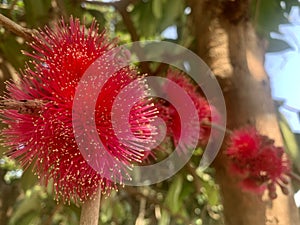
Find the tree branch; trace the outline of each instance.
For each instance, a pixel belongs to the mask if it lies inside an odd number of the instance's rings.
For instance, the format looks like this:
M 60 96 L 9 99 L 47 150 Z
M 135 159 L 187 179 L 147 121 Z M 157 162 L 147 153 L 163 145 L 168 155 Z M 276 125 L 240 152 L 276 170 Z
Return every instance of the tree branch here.
M 58 203 L 50 213 L 50 214 L 48 218 L 44 224 L 45 225 L 50 225 L 53 223 L 53 219 L 55 218 L 53 218 L 58 211 L 60 211 L 60 210 L 63 206 L 63 205 L 61 202 L 59 205 Z
M 83 3 L 86 3 L 94 5 L 103 6 L 108 6 L 115 7 L 116 4 L 118 4 L 118 2 L 111 1 L 109 2 L 96 1 L 90 0 L 85 0 L 87 1 L 83 1 Z
M 11 15 L 14 8 L 18 1 L 19 0 L 13 0 L 9 6 L 8 10 L 10 15 Z
M 159 205 L 161 209 L 166 210 L 169 214 L 175 218 L 180 220 L 184 222 L 184 224 L 191 224 L 191 221 L 180 214 L 178 213 L 173 213 L 171 209 L 165 205 L 164 205 L 162 201 L 158 200 L 156 197 L 148 195 L 144 193 L 140 192 L 135 188 L 134 187 L 126 186 L 124 190 L 126 191 L 126 193 L 130 195 L 139 199 L 146 199 L 147 201 L 148 202 L 157 205 Z
M 135 0 L 125 0 L 121 1 L 111 2 L 93 1 L 87 0 L 84 2 L 86 3 L 103 6 L 109 6 L 113 7 L 118 11 L 121 16 L 126 27 L 131 37 L 131 40 L 134 41 L 139 41 L 140 39 L 140 38 L 134 26 L 133 22 L 130 17 L 129 13 L 127 12 L 127 8 L 129 4 L 132 4 L 136 2 Z
M 198 194 L 201 193 L 202 184 L 200 179 L 196 172 L 196 169 L 192 163 L 190 162 L 186 164 L 186 167 L 189 173 L 193 176 L 194 180 L 194 184 L 196 191 Z
M 69 18 L 68 13 L 66 11 L 65 2 L 62 0 L 55 0 L 57 7 L 62 17 L 66 20 Z
M 287 175 L 289 175 L 291 179 L 295 181 L 299 184 L 300 184 L 300 176 L 294 172 L 292 171 Z
M 132 41 L 138 41 L 140 40 L 140 36 L 139 36 L 132 20 L 129 14 L 126 9 L 128 5 L 122 5 L 116 4 L 115 8 L 117 9 L 121 16 L 123 20 L 125 26 L 126 26 L 129 33 Z
M 29 42 L 33 41 L 34 40 L 33 36 L 35 32 L 35 30 L 30 30 L 32 29 L 25 28 L 19 25 L 13 21 L 2 14 L 0 12 L 0 26 L 2 26 L 6 29 L 21 37 L 25 40 Z
M 143 225 L 145 222 L 146 207 L 146 203 L 147 203 L 145 198 L 141 197 L 140 200 L 140 204 L 139 213 L 135 223 L 135 225 Z
M 45 101 L 37 99 L 35 100 L 19 100 L 21 101 L 9 99 L 3 99 L 5 100 L 0 100 L 0 109 L 10 109 L 17 110 L 19 113 L 24 114 L 39 114 L 40 111 L 45 103 Z
M 131 18 L 129 12 L 128 14 L 127 8 L 129 4 L 133 4 L 137 2 L 137 0 L 126 0 L 107 2 L 87 0 L 83 2 L 86 3 L 103 6 L 109 6 L 113 7 L 118 11 L 121 16 L 131 38 L 131 41 L 135 42 L 140 40 L 140 37 L 137 31 Z M 142 62 L 140 63 L 142 72 L 147 74 L 151 74 L 151 70 L 148 63 L 146 62 Z M 142 52 L 140 48 L 136 50 L 137 56 L 140 58 L 144 58 L 141 54 L 143 53 Z

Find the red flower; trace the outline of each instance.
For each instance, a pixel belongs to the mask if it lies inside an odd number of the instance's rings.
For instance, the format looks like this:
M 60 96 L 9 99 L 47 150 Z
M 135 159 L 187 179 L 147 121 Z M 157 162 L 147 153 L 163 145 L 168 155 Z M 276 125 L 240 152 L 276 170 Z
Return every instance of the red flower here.
M 99 163 L 104 165 L 104 169 L 109 170 L 113 169 L 111 180 L 103 177 L 89 165 L 83 157 L 75 140 L 72 123 L 72 106 L 76 88 L 86 69 L 98 58 L 115 46 L 114 42 L 109 42 L 104 33 L 98 34 L 96 23 L 94 21 L 89 29 L 81 26 L 79 20 L 70 18 L 70 26 L 62 22 L 57 25 L 55 31 L 48 28 L 39 32 L 31 46 L 37 51 L 29 54 L 34 60 L 25 70 L 19 83 L 9 83 L 7 87 L 8 93 L 5 99 L 18 101 L 31 100 L 42 100 L 43 104 L 38 114 L 31 113 L 27 114 L 21 113 L 15 110 L 4 110 L 4 123 L 8 124 L 8 128 L 4 130 L 5 142 L 12 150 L 9 154 L 14 158 L 18 159 L 25 168 L 33 163 L 34 169 L 43 182 L 47 184 L 49 180 L 53 180 L 54 188 L 57 198 L 61 198 L 65 201 L 71 199 L 83 201 L 92 197 L 100 184 L 103 194 L 115 187 L 114 180 L 122 178 L 121 168 L 102 158 L 97 159 Z M 113 129 L 111 116 L 113 103 L 121 89 L 137 78 L 137 72 L 131 68 L 124 67 L 113 74 L 103 86 L 96 102 L 95 113 L 95 121 L 98 134 L 107 152 L 126 165 L 130 165 L 135 162 L 140 162 L 148 148 L 147 144 L 152 135 L 152 129 L 149 123 L 156 116 L 156 110 L 147 100 L 138 103 L 131 109 L 129 121 L 131 130 L 140 141 L 138 144 L 135 140 L 124 140 L 126 145 L 117 138 Z M 140 86 L 135 89 L 140 96 L 146 96 L 146 85 L 140 82 Z M 90 129 L 88 124 L 82 130 L 82 135 L 86 134 Z M 84 90 L 92 95 L 93 88 Z M 105 62 L 113 67 L 113 62 Z M 95 73 L 95 77 L 100 76 Z
M 230 145 L 227 149 L 227 153 L 229 156 L 233 156 L 239 160 L 241 160 L 250 159 L 254 157 L 258 154 L 260 145 L 260 137 L 256 130 L 254 128 L 250 128 L 246 130 L 238 130 L 233 133 L 230 137 Z
M 168 79 L 174 82 L 187 93 L 194 104 L 197 111 L 198 116 L 200 125 L 200 132 L 199 136 L 198 145 L 203 145 L 207 144 L 211 131 L 211 126 L 208 124 L 213 121 L 217 121 L 219 118 L 212 118 L 211 114 L 211 110 L 217 110 L 212 106 L 210 106 L 206 99 L 202 97 L 194 84 L 181 72 L 177 70 L 172 70 L 170 69 L 167 73 L 167 79 Z M 170 103 L 164 100 L 162 102 L 159 107 L 162 118 L 166 121 L 167 126 L 168 130 L 168 134 L 173 137 L 174 143 L 176 146 L 179 140 L 182 133 L 181 120 L 180 116 L 172 104 L 172 99 L 174 98 L 178 99 L 182 97 L 184 102 L 184 98 L 177 93 L 177 94 L 173 96 L 169 93 L 173 93 L 169 89 L 168 82 L 167 84 L 163 87 L 166 94 L 171 99 Z M 184 129 L 195 129 L 193 124 L 190 120 L 188 126 L 186 123 Z M 183 143 L 187 141 L 190 137 L 189 132 L 186 132 L 186 136 L 182 137 Z
M 244 190 L 252 191 L 260 194 L 263 190 L 268 189 L 270 198 L 276 198 L 277 195 L 275 185 L 279 185 L 284 193 L 287 193 L 287 189 L 285 186 L 288 182 L 286 177 L 289 173 L 290 169 L 289 161 L 284 158 L 284 151 L 282 148 L 274 146 L 274 141 L 265 136 L 261 135 L 253 128 L 248 128 L 235 131 L 231 134 L 229 145 L 226 151 L 226 153 L 231 160 L 230 171 L 241 176 L 242 180 L 241 185 Z

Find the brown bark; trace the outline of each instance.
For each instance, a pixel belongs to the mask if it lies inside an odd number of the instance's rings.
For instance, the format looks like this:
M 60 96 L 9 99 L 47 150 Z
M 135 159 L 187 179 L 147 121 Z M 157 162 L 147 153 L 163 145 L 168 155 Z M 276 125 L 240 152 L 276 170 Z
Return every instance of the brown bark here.
M 8 30 L 14 33 L 20 37 L 24 38 L 24 40 L 29 41 L 27 42 L 33 41 L 33 36 L 35 31 L 33 30 L 28 29 L 21 26 L 17 24 L 13 21 L 1 14 L 0 15 L 0 25 L 7 29 Z
M 209 1 L 200 0 L 191 1 L 193 22 L 195 29 L 195 33 L 197 37 L 197 51 L 200 57 L 205 60 L 219 80 L 224 94 L 227 110 L 227 122 L 229 130 L 249 125 L 253 125 L 263 134 L 265 134 L 274 139 L 277 145 L 282 145 L 282 140 L 270 92 L 269 83 L 268 79 L 263 67 L 264 52 L 262 46 L 257 37 L 249 20 L 249 8 L 250 1 L 246 0 L 226 1 L 213 0 Z M 215 163 L 217 180 L 220 184 L 224 207 L 224 213 L 226 224 L 231 225 L 293 225 L 300 224 L 297 209 L 293 201 L 292 196 L 285 196 L 278 190 L 279 197 L 272 202 L 267 197 L 259 196 L 254 194 L 242 192 L 238 184 L 238 180 L 228 172 L 227 167 L 228 162 L 224 154 L 221 151 Z

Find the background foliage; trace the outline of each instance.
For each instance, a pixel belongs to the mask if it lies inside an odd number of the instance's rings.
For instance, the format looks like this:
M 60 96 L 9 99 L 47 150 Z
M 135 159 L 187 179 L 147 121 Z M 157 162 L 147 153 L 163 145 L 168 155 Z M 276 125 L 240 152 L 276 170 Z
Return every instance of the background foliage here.
M 166 40 L 178 43 L 193 50 L 196 37 L 192 36 L 189 14 L 193 9 L 189 8 L 189 1 L 177 0 L 124 0 L 120 2 L 100 2 L 72 0 L 0 0 L 0 12 L 20 24 L 33 29 L 46 25 L 50 26 L 55 21 L 62 18 L 68 19 L 70 15 L 84 19 L 88 26 L 94 17 L 100 23 L 100 29 L 105 28 L 110 37 L 118 37 L 121 43 L 146 39 Z M 191 224 L 219 225 L 223 224 L 221 204 L 218 187 L 214 181 L 214 171 L 211 167 L 204 173 L 196 170 L 202 149 L 196 150 L 192 159 L 177 175 L 168 180 L 158 184 L 147 187 L 130 187 L 120 188 L 119 192 L 113 192 L 108 198 L 102 198 L 100 220 L 102 224 L 157 224 L 161 225 L 174 224 Z M 0 160 L 0 200 L 2 204 L 0 211 L 0 224 L 17 225 L 41 224 L 48 225 L 77 225 L 79 220 L 80 210 L 77 203 L 71 202 L 67 205 L 55 202 L 52 195 L 51 184 L 46 188 L 37 185 L 37 179 L 30 169 L 23 173 L 17 164 L 3 155 Z M 279 24 L 288 23 L 287 15 L 293 5 L 299 5 L 298 0 L 281 1 L 277 0 L 269 1 L 257 0 L 253 2 L 251 19 L 261 38 L 268 40 L 268 51 L 279 51 L 289 48 L 288 44 L 280 40 L 269 39 L 270 31 L 276 31 Z M 0 27 L 0 91 L 4 92 L 4 81 L 8 79 L 16 79 L 16 71 L 23 67 L 27 57 L 20 52 L 28 49 L 23 40 L 6 30 Z M 300 171 L 299 135 L 294 135 L 289 128 L 283 117 L 279 115 L 283 134 L 286 141 L 286 145 L 298 171 Z M 148 64 L 145 66 L 141 65 L 141 71 L 153 74 L 162 74 L 166 67 Z M 162 37 L 162 32 L 172 25 L 177 31 L 176 39 L 167 39 Z M 1 154 L 7 149 L 0 147 Z

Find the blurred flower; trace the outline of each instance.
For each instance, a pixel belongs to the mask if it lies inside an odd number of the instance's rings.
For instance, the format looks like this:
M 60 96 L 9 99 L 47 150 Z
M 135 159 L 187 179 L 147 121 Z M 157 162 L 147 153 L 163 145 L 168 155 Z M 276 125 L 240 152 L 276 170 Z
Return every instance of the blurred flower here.
M 260 136 L 254 128 L 250 128 L 246 130 L 239 130 L 235 131 L 233 135 L 231 135 L 230 140 L 230 145 L 227 149 L 227 155 L 232 156 L 240 160 L 246 160 L 254 157 L 258 154 L 260 145 Z
M 261 135 L 252 127 L 237 130 L 232 133 L 226 153 L 231 160 L 230 171 L 242 177 L 241 185 L 244 190 L 246 190 L 258 193 L 262 193 L 265 189 L 269 189 L 269 195 L 272 199 L 277 197 L 275 185 L 279 185 L 284 194 L 288 192 L 286 187 L 285 187 L 288 182 L 286 178 L 290 171 L 289 161 L 284 157 L 284 150 L 280 147 L 274 146 L 274 141 L 265 136 Z
M 104 33 L 98 34 L 97 24 L 93 22 L 89 29 L 80 24 L 79 20 L 71 18 L 69 26 L 61 21 L 54 29 L 46 28 L 38 34 L 30 45 L 35 51 L 31 53 L 25 53 L 33 58 L 27 66 L 18 83 L 8 83 L 7 88 L 8 92 L 6 96 L 6 101 L 22 101 L 39 100 L 44 102 L 37 113 L 23 113 L 17 110 L 7 109 L 3 110 L 4 117 L 3 122 L 9 126 L 3 131 L 5 138 L 4 142 L 12 149 L 9 154 L 12 157 L 18 159 L 25 168 L 32 164 L 41 181 L 46 184 L 52 179 L 57 199 L 67 201 L 71 199 L 83 201 L 92 197 L 100 185 L 103 193 L 109 192 L 109 190 L 115 187 L 114 181 L 121 176 L 120 167 L 113 165 L 105 157 L 97 159 L 99 163 L 105 165 L 105 170 L 112 170 L 112 180 L 103 177 L 89 165 L 82 155 L 75 140 L 72 122 L 76 121 L 76 113 L 72 119 L 72 106 L 77 85 L 88 67 L 98 58 L 115 46 L 114 42 L 108 40 Z M 125 139 L 126 145 L 117 138 L 113 129 L 111 116 L 113 103 L 121 89 L 134 80 L 138 78 L 135 70 L 129 67 L 124 67 L 113 74 L 103 86 L 96 102 L 95 113 L 95 121 L 98 134 L 107 152 L 119 161 L 126 165 L 130 165 L 135 162 L 139 163 L 148 149 L 147 141 L 153 135 L 150 123 L 156 114 L 156 110 L 148 100 L 138 103 L 131 109 L 129 121 L 131 131 L 140 141 Z M 146 83 L 140 82 L 136 90 L 140 96 L 145 96 L 147 91 Z M 82 135 L 88 133 L 90 124 L 82 128 Z M 91 88 L 84 90 L 89 94 L 95 90 Z M 114 67 L 113 61 L 107 61 L 107 65 Z M 100 74 L 94 74 L 92 78 L 97 78 Z
M 200 127 L 200 132 L 198 140 L 198 145 L 203 145 L 207 144 L 211 131 L 211 124 L 218 121 L 218 118 L 212 118 L 211 114 L 211 110 L 217 111 L 213 106 L 210 106 L 206 99 L 205 99 L 197 89 L 197 86 L 192 83 L 183 73 L 177 70 L 170 69 L 167 73 L 167 79 L 171 81 L 176 83 L 179 87 L 183 89 L 190 98 L 194 104 L 199 121 Z M 180 115 L 172 104 L 172 97 L 177 99 L 182 98 L 184 102 L 184 97 L 177 94 L 173 96 L 170 89 L 169 83 L 166 83 L 163 87 L 164 91 L 170 100 L 170 103 L 164 100 L 163 99 L 160 103 L 159 109 L 162 117 L 166 122 L 168 130 L 168 134 L 173 137 L 174 143 L 176 146 L 182 134 L 182 123 Z M 186 132 L 186 135 L 182 137 L 183 143 L 187 143 L 190 136 L 189 132 Z M 185 124 L 185 129 L 194 129 L 194 125 L 192 121 L 188 121 L 190 122 L 188 126 Z

